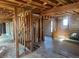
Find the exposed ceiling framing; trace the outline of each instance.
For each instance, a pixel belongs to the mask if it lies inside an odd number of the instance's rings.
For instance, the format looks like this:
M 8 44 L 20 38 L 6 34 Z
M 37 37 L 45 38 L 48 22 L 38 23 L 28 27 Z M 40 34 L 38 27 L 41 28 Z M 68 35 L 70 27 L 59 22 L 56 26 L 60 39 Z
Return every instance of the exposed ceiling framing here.
M 26 9 L 29 9 L 32 10 L 33 13 L 40 14 L 41 13 L 45 15 L 46 14 L 46 15 L 49 15 L 49 13 L 51 13 L 50 16 L 51 14 L 58 14 L 61 13 L 62 10 L 62 8 L 65 8 L 65 7 L 62 7 L 66 5 L 74 4 L 74 3 L 76 4 L 79 5 L 78 2 L 79 2 L 79 0 L 0 0 L 0 17 L 1 19 L 3 18 L 3 20 L 5 15 L 9 15 L 5 17 L 7 18 L 13 15 L 14 14 L 14 9 L 16 6 L 17 8 L 26 8 Z M 78 12 L 79 10 L 77 10 L 77 8 L 76 9 L 75 11 Z M 74 6 L 74 8 L 79 6 Z M 51 13 L 52 11 L 53 13 Z M 60 8 L 60 10 L 59 9 Z M 70 10 L 68 9 L 68 10 Z M 51 10 L 53 10 L 51 11 Z M 55 10 L 55 11 L 54 10 Z M 58 10 L 59 10 L 59 11 Z M 3 16 L 3 17 L 2 16 Z M 1 18 L 2 17 L 2 18 Z
M 74 11 L 79 12 L 79 2 L 75 3 L 66 5 L 53 8 L 49 10 L 45 11 L 42 12 L 43 15 L 53 15 L 51 16 L 55 15 L 58 15 L 59 13 L 59 15 L 63 13 L 71 12 L 71 14 L 73 10 Z

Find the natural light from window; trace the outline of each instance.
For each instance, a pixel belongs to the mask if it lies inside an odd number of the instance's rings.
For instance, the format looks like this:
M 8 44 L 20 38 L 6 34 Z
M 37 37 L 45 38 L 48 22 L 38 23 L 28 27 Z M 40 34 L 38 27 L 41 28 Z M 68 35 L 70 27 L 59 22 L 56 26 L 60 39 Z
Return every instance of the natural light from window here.
M 65 17 L 63 20 L 63 26 L 68 26 L 68 17 Z
M 53 32 L 53 21 L 51 21 L 51 32 Z

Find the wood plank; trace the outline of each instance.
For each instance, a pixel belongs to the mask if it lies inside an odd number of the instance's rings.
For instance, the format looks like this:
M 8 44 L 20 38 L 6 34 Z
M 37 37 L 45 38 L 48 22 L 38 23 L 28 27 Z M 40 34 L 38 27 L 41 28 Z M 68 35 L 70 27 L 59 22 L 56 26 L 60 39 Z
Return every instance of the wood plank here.
M 79 2 L 75 3 L 63 6 L 53 8 L 47 11 L 44 11 L 40 14 L 45 15 L 53 15 L 51 16 L 56 15 L 58 14 L 56 13 L 61 13 L 71 11 L 78 9 L 79 9 Z M 73 7 L 73 8 L 72 9 L 72 7 Z
M 45 3 L 49 4 L 53 6 L 57 5 L 56 4 L 48 0 L 39 0 L 42 1 Z
M 17 18 L 18 20 L 17 15 L 17 8 L 15 8 L 15 18 L 13 19 L 14 27 L 15 27 L 14 31 L 15 37 L 14 35 L 15 39 L 16 49 L 16 57 L 19 57 L 19 43 L 17 30 Z
M 0 8 L 3 8 L 14 11 L 14 8 L 11 6 L 7 4 L 4 4 L 4 3 L 0 1 Z

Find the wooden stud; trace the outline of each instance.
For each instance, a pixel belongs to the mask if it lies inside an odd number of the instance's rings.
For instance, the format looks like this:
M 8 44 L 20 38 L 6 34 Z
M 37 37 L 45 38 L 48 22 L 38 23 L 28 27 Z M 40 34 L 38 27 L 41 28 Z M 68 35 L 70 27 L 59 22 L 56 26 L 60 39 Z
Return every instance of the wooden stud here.
M 14 30 L 15 37 L 14 35 L 15 39 L 16 47 L 16 57 L 19 57 L 19 44 L 18 35 L 17 31 L 18 33 L 17 28 L 17 18 L 18 20 L 17 15 L 17 8 L 15 6 L 15 19 L 13 19 L 15 29 Z

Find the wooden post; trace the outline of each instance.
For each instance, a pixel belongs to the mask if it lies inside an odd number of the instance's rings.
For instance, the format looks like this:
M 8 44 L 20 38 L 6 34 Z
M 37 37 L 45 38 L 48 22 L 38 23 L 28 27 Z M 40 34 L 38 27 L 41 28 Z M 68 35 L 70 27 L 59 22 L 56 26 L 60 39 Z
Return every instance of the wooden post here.
M 41 16 L 40 19 L 40 41 L 43 41 L 43 16 Z
M 42 17 L 42 39 L 44 42 L 43 30 L 43 23 L 44 19 L 43 21 L 43 15 Z
M 17 19 L 18 21 L 17 14 L 17 9 L 15 7 L 15 18 L 13 19 L 14 29 L 15 27 L 14 32 L 15 37 L 14 35 L 15 39 L 16 49 L 16 56 L 18 59 L 19 55 L 19 43 L 17 31 Z
M 41 34 L 41 15 L 40 17 L 40 42 L 42 38 L 41 37 L 42 37 Z
M 24 8 L 23 11 L 24 17 L 23 15 L 24 19 L 23 18 L 24 21 L 24 47 L 25 47 L 24 51 L 26 52 L 26 14 Z
M 30 25 L 30 39 L 32 42 L 32 21 L 31 17 L 32 19 L 31 9 L 29 13 Z M 32 52 L 32 46 L 33 48 L 32 43 L 31 41 L 30 46 L 31 46 L 30 49 Z
M 58 17 L 54 17 L 56 25 L 55 23 L 55 29 L 53 35 L 54 39 L 55 38 L 57 37 L 58 27 Z
M 38 42 L 40 42 L 40 18 L 38 21 Z

